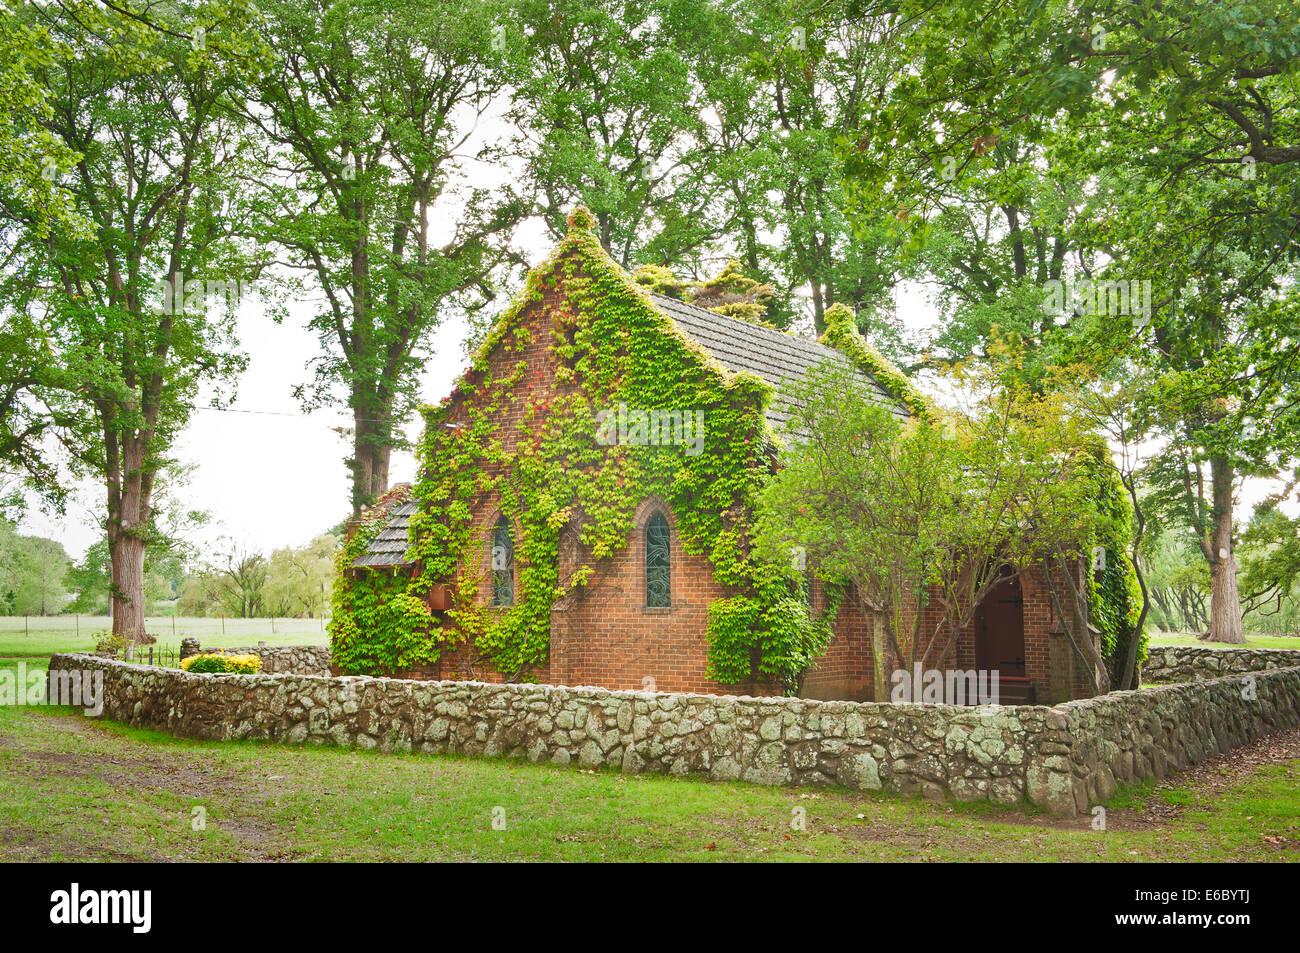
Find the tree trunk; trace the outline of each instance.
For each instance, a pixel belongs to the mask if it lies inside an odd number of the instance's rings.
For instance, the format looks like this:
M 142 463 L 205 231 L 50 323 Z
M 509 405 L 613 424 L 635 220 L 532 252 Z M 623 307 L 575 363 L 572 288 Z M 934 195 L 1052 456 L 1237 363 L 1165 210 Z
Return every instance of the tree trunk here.
M 352 499 L 354 516 L 359 516 L 363 507 L 370 506 L 387 492 L 391 451 L 391 427 L 376 418 L 382 415 L 372 410 L 364 410 L 359 408 L 354 411 L 354 436 L 353 455 L 349 463 L 353 476 Z
M 886 702 L 889 698 L 885 668 L 885 650 L 884 621 L 881 613 L 876 612 L 872 614 L 872 644 L 873 666 L 873 702 Z
M 1233 468 L 1225 458 L 1216 457 L 1211 460 L 1211 471 L 1213 491 L 1213 525 L 1210 551 L 1206 553 L 1211 569 L 1211 603 L 1209 617 L 1209 641 L 1236 644 L 1244 643 L 1245 639 L 1232 539 L 1233 517 Z
M 1145 518 L 1136 489 L 1136 483 L 1132 477 L 1124 476 L 1122 481 L 1128 492 L 1136 520 L 1136 529 L 1131 545 L 1130 558 L 1141 593 L 1142 602 L 1138 619 L 1129 637 L 1129 643 L 1124 668 L 1120 676 L 1119 690 L 1129 690 L 1138 688 L 1139 674 L 1137 663 L 1137 655 L 1141 636 L 1150 608 L 1151 598 L 1139 558 L 1145 531 Z
M 111 597 L 112 633 L 132 643 L 148 642 L 145 625 L 144 573 L 145 543 L 137 535 L 119 530 L 115 532 L 111 548 Z
M 145 626 L 144 566 L 146 545 L 145 533 L 151 513 L 152 477 L 146 466 L 146 448 L 149 438 L 136 433 L 119 442 L 111 438 L 106 441 L 108 465 L 107 470 L 108 509 L 107 532 L 110 555 L 110 595 L 113 634 L 127 640 L 129 658 L 132 644 L 155 641 L 148 635 Z
M 1212 574 L 1211 587 L 1211 604 L 1209 624 L 1209 641 L 1241 645 L 1246 641 L 1241 613 L 1236 564 L 1233 552 L 1229 548 L 1227 558 L 1218 560 L 1211 567 Z

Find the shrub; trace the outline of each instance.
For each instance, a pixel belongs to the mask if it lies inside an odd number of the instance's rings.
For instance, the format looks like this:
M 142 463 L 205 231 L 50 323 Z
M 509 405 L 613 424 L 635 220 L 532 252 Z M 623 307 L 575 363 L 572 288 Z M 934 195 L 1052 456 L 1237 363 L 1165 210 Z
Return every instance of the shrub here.
M 193 673 L 222 673 L 255 674 L 260 672 L 262 664 L 260 657 L 251 654 L 241 655 L 209 654 L 201 654 L 187 658 L 181 662 L 181 669 Z
M 93 635 L 96 640 L 96 653 L 115 657 L 123 657 L 128 642 L 125 637 L 107 630 L 101 630 Z

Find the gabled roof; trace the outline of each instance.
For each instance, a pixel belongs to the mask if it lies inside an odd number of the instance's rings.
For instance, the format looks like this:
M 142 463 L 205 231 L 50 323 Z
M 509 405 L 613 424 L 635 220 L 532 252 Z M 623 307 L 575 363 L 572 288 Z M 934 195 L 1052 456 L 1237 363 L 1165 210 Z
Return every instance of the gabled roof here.
M 788 394 L 788 385 L 802 381 L 813 367 L 829 361 L 847 367 L 852 366 L 846 357 L 838 351 L 813 340 L 702 309 L 674 298 L 652 293 L 649 298 L 685 332 L 708 351 L 731 372 L 751 372 L 773 386 L 775 393 L 765 413 L 766 422 L 775 435 L 782 432 L 789 418 L 792 401 Z M 907 415 L 906 409 L 894 399 L 869 375 L 859 372 L 868 386 L 867 393 L 902 417 Z
M 828 361 L 856 370 L 866 385 L 865 392 L 902 418 L 908 416 L 908 408 L 883 385 L 876 364 L 851 358 L 842 351 L 805 338 L 702 309 L 673 298 L 650 293 L 639 286 L 600 247 L 591 230 L 595 222 L 588 210 L 579 206 L 569 217 L 570 232 L 546 262 L 530 271 L 528 286 L 497 321 L 477 353 L 480 357 L 489 353 L 500 335 L 540 289 L 541 277 L 554 269 L 562 256 L 575 250 L 595 256 L 595 260 L 614 271 L 632 294 L 640 295 L 721 366 L 719 373 L 750 374 L 769 384 L 774 392 L 764 415 L 768 427 L 775 436 L 784 430 L 793 403 L 788 386 L 803 379 L 813 367 Z M 350 565 L 354 567 L 393 568 L 410 565 L 406 558 L 410 517 L 417 510 L 408 486 L 401 495 L 391 491 L 378 506 L 391 506 L 391 516 L 366 550 Z M 860 348 L 866 348 L 854 328 L 840 328 L 859 342 Z M 381 519 L 383 514 L 372 511 L 371 518 Z M 444 400 L 444 406 L 454 397 L 455 391 Z M 828 320 L 835 316 L 835 309 L 829 310 Z

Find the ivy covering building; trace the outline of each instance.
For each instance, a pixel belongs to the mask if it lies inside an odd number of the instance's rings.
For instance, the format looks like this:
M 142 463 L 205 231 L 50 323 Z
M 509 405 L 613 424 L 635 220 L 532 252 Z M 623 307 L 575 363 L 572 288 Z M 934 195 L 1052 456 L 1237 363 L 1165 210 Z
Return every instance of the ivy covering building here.
M 827 360 L 853 368 L 865 392 L 901 417 L 929 411 L 923 397 L 857 333 L 848 309 L 831 309 L 821 343 L 654 293 L 615 264 L 595 238 L 591 214 L 580 207 L 569 218 L 569 233 L 546 261 L 531 271 L 524 291 L 498 319 L 450 396 L 425 412 L 417 483 L 396 488 L 358 521 L 341 553 L 331 624 L 334 665 L 341 672 L 702 692 L 799 693 L 812 697 L 870 699 L 873 655 L 867 616 L 849 589 L 817 580 L 794 559 L 780 566 L 760 563 L 748 544 L 757 492 L 775 465 L 777 441 L 789 414 L 787 387 Z M 1087 692 L 1070 657 L 1053 642 L 1047 598 L 1028 576 L 1004 593 L 1005 625 L 1014 629 L 1007 675 L 1031 698 L 1073 697 Z M 958 657 L 974 666 L 978 647 L 973 633 Z

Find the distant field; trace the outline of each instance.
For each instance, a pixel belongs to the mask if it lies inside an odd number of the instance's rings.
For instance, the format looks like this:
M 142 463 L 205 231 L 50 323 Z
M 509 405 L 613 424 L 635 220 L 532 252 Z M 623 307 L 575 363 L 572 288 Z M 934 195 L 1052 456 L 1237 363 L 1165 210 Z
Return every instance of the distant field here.
M 157 638 L 157 648 L 178 649 L 182 638 L 194 635 L 206 647 L 242 647 L 264 641 L 269 645 L 325 644 L 328 640 L 323 619 L 232 619 L 161 616 L 146 618 L 146 630 Z M 21 617 L 0 617 L 0 656 L 15 657 L 47 656 L 51 653 L 94 650 L 96 633 L 108 630 L 111 624 L 107 616 L 35 616 L 25 619 Z
M 1190 646 L 1212 648 L 1224 648 L 1241 647 L 1206 641 L 1199 641 L 1193 633 L 1157 633 L 1150 635 L 1150 644 L 1154 646 Z M 1248 634 L 1244 647 L 1276 649 L 1300 649 L 1300 636 L 1269 636 Z

